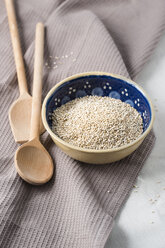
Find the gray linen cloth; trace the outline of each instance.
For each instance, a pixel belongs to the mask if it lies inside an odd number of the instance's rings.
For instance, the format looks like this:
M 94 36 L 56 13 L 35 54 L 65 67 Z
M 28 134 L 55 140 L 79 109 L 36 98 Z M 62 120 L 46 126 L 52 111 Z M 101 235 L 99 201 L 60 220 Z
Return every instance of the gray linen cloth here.
M 128 196 L 139 172 L 150 152 L 154 142 L 154 135 L 152 131 L 136 152 L 121 161 L 105 165 L 93 165 L 81 163 L 70 158 L 54 145 L 48 134 L 44 134 L 42 140 L 54 160 L 55 172 L 51 181 L 46 185 L 38 187 L 29 185 L 20 179 L 15 170 L 13 157 L 17 146 L 14 141 L 9 124 L 7 112 L 13 101 L 17 98 L 19 93 L 17 83 L 16 72 L 11 43 L 5 6 L 4 2 L 1 0 L 0 17 L 0 130 L 0 237 L 0 248 L 38 248 L 42 247 L 71 248 L 83 248 L 104 247 L 113 225 L 115 216 Z M 86 71 L 103 71 L 117 73 L 134 79 L 152 52 L 165 26 L 165 1 L 137 0 L 80 0 L 46 0 L 42 1 L 36 0 L 20 0 L 15 2 L 17 17 L 26 67 L 29 90 L 31 91 L 33 72 L 33 62 L 35 26 L 38 21 L 42 21 L 46 25 L 45 50 L 45 62 L 49 60 L 49 56 L 62 58 L 63 62 L 55 69 L 44 67 L 43 90 L 43 98 L 49 89 L 62 79 L 73 74 Z M 73 55 L 67 58 L 68 53 Z

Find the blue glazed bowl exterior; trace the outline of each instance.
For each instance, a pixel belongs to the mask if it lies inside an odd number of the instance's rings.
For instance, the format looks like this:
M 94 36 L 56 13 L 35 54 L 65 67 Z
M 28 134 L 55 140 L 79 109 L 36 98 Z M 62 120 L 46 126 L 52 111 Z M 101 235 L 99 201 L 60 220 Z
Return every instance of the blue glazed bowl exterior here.
M 76 147 L 69 144 L 63 141 L 58 137 L 51 131 L 52 127 L 52 120 L 51 115 L 54 110 L 67 102 L 79 97 L 83 97 L 87 95 L 93 95 L 102 96 L 102 97 L 106 96 L 118 99 L 129 104 L 137 110 L 140 114 L 143 120 L 143 132 L 142 136 L 150 131 L 151 127 L 153 123 L 154 115 L 152 104 L 149 98 L 145 92 L 142 88 L 132 81 L 121 76 L 102 72 L 87 72 L 89 73 L 84 73 L 70 77 L 64 80 L 58 84 L 49 92 L 44 101 L 42 111 L 42 116 L 44 125 L 47 130 L 50 134 L 57 145 L 59 145 L 59 141 L 73 149 L 80 150 L 84 152 L 89 152 L 91 149 L 85 149 Z M 132 145 L 131 144 L 118 148 L 110 149 L 106 152 L 118 151 Z M 92 154 L 94 152 L 98 153 L 98 150 L 91 150 Z M 105 149 L 101 151 L 106 151 Z

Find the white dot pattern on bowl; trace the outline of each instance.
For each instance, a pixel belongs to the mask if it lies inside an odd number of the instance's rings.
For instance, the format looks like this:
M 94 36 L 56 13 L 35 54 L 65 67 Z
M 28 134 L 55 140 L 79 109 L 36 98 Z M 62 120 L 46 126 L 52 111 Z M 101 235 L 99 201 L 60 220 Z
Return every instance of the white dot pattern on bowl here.
M 109 84 L 110 83 L 106 83 L 106 85 L 103 86 L 103 89 L 101 88 L 102 87 L 97 87 L 93 89 L 91 93 L 93 94 L 91 95 L 95 95 L 102 96 L 103 94 L 103 90 L 104 88 L 106 91 L 107 87 L 107 84 L 109 85 Z M 85 91 L 85 90 L 78 90 L 77 93 L 76 90 L 76 89 L 71 88 L 73 87 L 69 87 L 69 94 L 70 96 L 72 92 L 75 92 L 76 92 L 76 98 L 77 97 L 82 97 L 87 95 Z M 109 93 L 109 97 L 115 98 L 116 99 L 120 99 L 120 94 L 116 91 L 112 91 Z M 125 102 L 129 104 L 133 107 L 134 107 L 134 103 L 135 102 L 136 105 L 137 103 L 137 106 L 140 106 L 139 101 L 140 101 L 139 97 L 138 99 L 134 101 L 133 103 L 133 101 L 129 99 L 125 101 Z M 71 99 L 69 98 L 71 97 L 66 96 L 62 99 L 61 103 L 64 104 Z M 124 93 L 127 97 L 128 95 L 128 90 L 126 89 L 123 90 L 125 91 L 121 91 L 121 94 L 124 95 Z M 87 85 L 84 85 L 84 88 L 86 89 L 88 85 L 88 89 L 89 88 L 91 88 L 91 86 L 88 81 L 86 83 Z M 60 102 L 60 99 L 55 98 L 55 102 L 56 101 Z M 111 89 L 113 88 L 110 86 L 108 88 Z
M 55 107 L 59 106 L 62 104 L 64 104 L 73 99 L 76 97 L 79 98 L 79 97 L 83 97 L 87 95 L 92 95 L 103 96 L 109 94 L 108 96 L 116 99 L 120 99 L 126 103 L 131 105 L 131 106 L 136 108 L 141 115 L 143 119 L 144 121 L 145 119 L 144 127 L 144 131 L 148 124 L 147 124 L 150 116 L 149 112 L 145 112 L 145 109 L 141 99 L 139 98 L 132 99 L 132 95 L 129 94 L 129 89 L 123 88 L 119 89 L 119 91 L 113 90 L 112 91 L 112 87 L 109 82 L 104 82 L 102 86 L 103 87 L 98 87 L 92 88 L 92 83 L 91 85 L 89 81 L 85 81 L 84 84 L 81 89 L 79 88 L 77 89 L 72 86 L 73 87 L 69 87 L 68 85 L 68 91 L 67 95 L 60 99 L 62 97 L 57 97 L 54 99 L 55 103 Z
M 107 89 L 107 85 L 109 85 L 109 83 L 105 83 L 107 84 L 105 85 L 104 84 L 103 89 L 100 87 L 98 87 L 94 88 L 91 93 L 93 94 L 91 95 L 103 96 L 103 90 L 104 88 L 105 90 Z M 86 90 L 79 90 L 77 92 L 75 91 L 77 90 L 72 87 L 69 87 L 69 91 L 68 94 L 71 95 L 72 93 L 72 92 L 76 92 L 76 96 L 77 97 L 82 97 L 87 95 L 88 94 L 84 91 Z M 129 99 L 124 102 L 130 104 L 133 108 L 136 103 L 139 108 L 140 104 L 139 101 L 140 101 L 139 97 L 138 99 L 133 102 L 133 101 Z M 120 99 L 120 94 L 116 91 L 111 91 L 108 96 L 116 99 Z M 61 100 L 62 105 L 63 104 L 70 100 L 70 97 L 66 96 Z M 128 96 L 128 90 L 126 89 L 123 90 L 125 91 L 121 91 L 121 94 L 124 95 Z M 87 81 L 85 85 L 84 86 L 85 89 L 87 89 L 87 85 L 89 89 L 91 86 L 88 81 Z M 55 98 L 55 102 L 60 102 L 60 99 Z M 112 88 L 110 85 L 108 88 L 110 89 L 112 89 Z M 144 114 L 143 116 L 145 116 Z

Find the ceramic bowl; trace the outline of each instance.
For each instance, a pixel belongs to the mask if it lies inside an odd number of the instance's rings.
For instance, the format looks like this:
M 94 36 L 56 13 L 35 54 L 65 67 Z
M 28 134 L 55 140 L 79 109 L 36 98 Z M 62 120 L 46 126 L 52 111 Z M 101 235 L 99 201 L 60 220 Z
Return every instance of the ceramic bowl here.
M 154 113 L 153 106 L 150 99 L 144 90 L 138 85 L 131 80 L 119 75 L 112 74 L 103 72 L 88 72 L 74 75 L 63 80 L 55 85 L 48 93 L 44 100 L 42 108 L 42 116 L 43 124 L 57 146 L 61 148 L 66 154 L 75 159 L 83 162 L 97 164 L 103 164 L 113 162 L 121 159 L 127 156 L 137 149 L 151 129 L 153 125 L 154 117 Z M 107 96 L 118 99 L 129 104 L 137 110 L 140 114 L 143 120 L 143 132 L 141 136 L 133 142 L 123 146 L 116 148 L 104 150 L 98 150 L 81 148 L 70 144 L 64 141 L 57 136 L 52 132 L 52 122 L 51 115 L 54 110 L 67 102 L 72 100 L 76 98 L 85 96 L 90 95 Z

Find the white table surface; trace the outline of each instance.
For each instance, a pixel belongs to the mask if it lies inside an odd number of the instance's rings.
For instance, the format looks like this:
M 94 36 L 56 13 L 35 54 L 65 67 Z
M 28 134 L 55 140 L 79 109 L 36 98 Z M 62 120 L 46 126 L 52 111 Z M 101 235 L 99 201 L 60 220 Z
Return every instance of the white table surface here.
M 133 189 L 127 201 L 117 217 L 109 239 L 105 247 L 108 248 L 165 248 L 165 34 L 161 39 L 149 62 L 144 67 L 143 71 L 138 76 L 135 81 L 145 89 L 151 98 L 155 108 L 155 115 L 154 129 L 156 136 L 156 143 L 151 153 L 138 177 L 136 184 L 138 188 Z

